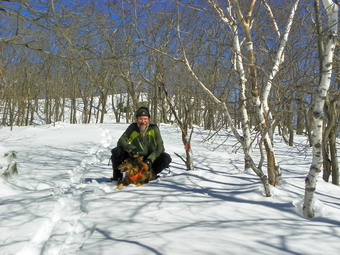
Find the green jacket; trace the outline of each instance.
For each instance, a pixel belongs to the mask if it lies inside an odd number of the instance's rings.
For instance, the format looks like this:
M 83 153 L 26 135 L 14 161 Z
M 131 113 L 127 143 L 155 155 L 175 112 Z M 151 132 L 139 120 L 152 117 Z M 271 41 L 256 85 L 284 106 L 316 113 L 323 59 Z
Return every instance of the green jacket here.
M 122 135 L 118 141 L 117 146 L 122 147 L 125 151 L 130 152 L 136 148 L 140 155 L 146 156 L 150 160 L 153 162 L 159 155 L 165 151 L 162 138 L 158 126 L 155 124 L 150 124 L 144 136 L 141 134 L 137 123 L 132 123 L 126 130 Z

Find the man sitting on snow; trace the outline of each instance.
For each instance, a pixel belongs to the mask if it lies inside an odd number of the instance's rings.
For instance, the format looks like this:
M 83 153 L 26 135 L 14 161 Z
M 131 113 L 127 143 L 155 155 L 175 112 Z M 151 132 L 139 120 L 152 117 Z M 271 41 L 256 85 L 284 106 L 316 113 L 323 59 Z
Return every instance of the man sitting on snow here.
M 111 150 L 112 156 L 111 156 L 113 171 L 113 176 L 112 180 L 119 181 L 122 179 L 122 173 L 117 168 L 124 160 L 134 155 L 140 155 L 144 156 L 144 162 L 147 163 L 150 168 L 154 173 L 154 177 L 163 170 L 168 167 L 172 160 L 169 154 L 165 153 L 163 142 L 158 125 L 150 123 L 150 114 L 148 108 L 144 107 L 141 107 L 135 112 L 136 122 L 131 124 L 122 135 L 118 141 L 117 147 Z

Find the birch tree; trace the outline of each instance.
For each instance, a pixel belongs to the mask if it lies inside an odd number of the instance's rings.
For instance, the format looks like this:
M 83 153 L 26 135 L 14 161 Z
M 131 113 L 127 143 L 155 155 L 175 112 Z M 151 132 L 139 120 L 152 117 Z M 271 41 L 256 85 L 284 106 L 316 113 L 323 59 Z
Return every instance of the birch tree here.
M 251 1 L 246 16 L 242 13 L 238 0 L 234 0 L 233 2 L 235 6 L 236 13 L 242 25 L 243 30 L 245 34 L 247 57 L 249 64 L 249 69 L 251 88 L 251 92 L 253 103 L 255 106 L 260 129 L 262 134 L 262 138 L 267 155 L 267 164 L 269 183 L 274 186 L 280 182 L 281 174 L 276 158 L 274 150 L 274 146 L 270 134 L 272 134 L 271 125 L 271 115 L 269 111 L 268 100 L 271 89 L 273 79 L 279 71 L 280 65 L 284 59 L 284 52 L 290 29 L 292 25 L 293 18 L 299 1 L 297 0 L 293 6 L 284 35 L 281 40 L 279 48 L 274 61 L 274 65 L 267 82 L 263 90 L 261 100 L 261 94 L 259 88 L 258 79 L 256 69 L 256 59 L 253 44 L 251 33 L 252 12 L 256 2 L 256 0 Z M 264 5 L 268 10 L 276 32 L 280 38 L 280 33 L 270 8 L 266 1 L 263 1 Z
M 278 164 L 275 157 L 274 148 L 272 138 L 273 131 L 272 126 L 272 116 L 269 110 L 268 100 L 272 85 L 273 80 L 278 73 L 281 65 L 284 60 L 284 53 L 290 30 L 292 26 L 293 22 L 294 16 L 296 12 L 299 0 L 295 0 L 290 13 L 285 31 L 282 37 L 281 36 L 279 29 L 271 10 L 270 7 L 265 0 L 263 0 L 264 5 L 267 9 L 271 18 L 276 33 L 279 40 L 281 37 L 279 48 L 276 54 L 273 67 L 271 71 L 267 82 L 263 89 L 261 102 L 263 106 L 263 114 L 266 119 L 268 127 L 268 132 L 265 133 L 264 137 L 264 141 L 266 149 L 268 161 L 268 169 L 269 181 L 274 183 L 274 185 L 279 183 L 281 176 L 281 172 Z M 262 119 L 262 126 L 267 124 L 263 123 L 264 120 Z M 260 111 L 260 117 L 262 114 Z
M 239 37 L 239 30 L 237 24 L 237 22 L 234 18 L 231 12 L 231 8 L 227 8 L 228 17 L 223 11 L 217 4 L 217 3 L 212 1 L 208 1 L 213 7 L 218 14 L 218 15 L 222 20 L 225 23 L 229 26 L 232 32 L 233 36 L 233 48 L 235 53 L 234 56 L 234 68 L 239 75 L 240 93 L 240 99 L 239 99 L 241 119 L 241 123 L 243 135 L 243 148 L 245 156 L 245 170 L 251 169 L 251 156 L 252 152 L 251 145 L 251 135 L 250 128 L 249 119 L 246 102 L 247 102 L 246 91 L 246 86 L 247 80 L 243 63 L 241 51 L 241 47 Z
M 278 174 L 279 168 L 276 160 L 272 142 L 269 136 L 268 129 L 268 123 L 265 115 L 264 108 L 260 99 L 260 92 L 256 67 L 256 60 L 253 42 L 251 34 L 251 24 L 253 19 L 252 15 L 256 0 L 252 0 L 249 4 L 249 7 L 247 11 L 247 15 L 244 15 L 239 4 L 238 0 L 233 0 L 234 8 L 237 16 L 242 26 L 245 37 L 245 46 L 247 54 L 246 55 L 249 67 L 249 79 L 251 86 L 251 96 L 257 117 L 258 125 L 261 131 L 262 140 L 263 140 L 267 154 L 267 158 L 268 180 L 270 184 L 274 186 L 278 183 L 278 179 L 281 174 Z
M 260 178 L 263 184 L 266 196 L 271 196 L 270 188 L 268 184 L 268 179 L 261 169 L 256 166 L 252 158 L 249 144 L 250 142 L 250 136 L 245 139 L 237 130 L 234 124 L 229 111 L 228 107 L 226 103 L 217 98 L 198 77 L 192 68 L 187 56 L 184 45 L 182 44 L 181 33 L 180 27 L 178 23 L 177 28 L 179 41 L 183 56 L 183 61 L 189 72 L 198 85 L 204 92 L 214 102 L 222 107 L 227 118 L 228 124 L 236 138 L 241 144 L 245 154 L 245 161 L 248 163 L 245 165 L 249 165 Z M 222 19 L 226 22 L 232 24 L 224 14 L 222 10 L 215 1 L 207 0 L 214 8 L 219 14 Z M 242 113 L 246 115 L 242 119 L 242 125 L 247 135 L 251 133 L 248 133 L 249 127 L 248 123 L 247 115 L 244 107 Z M 236 38 L 234 41 L 234 47 L 238 47 L 238 41 Z M 245 82 L 244 77 L 241 78 L 241 84 Z M 243 71 L 242 66 L 239 66 L 239 71 Z M 236 25 L 235 27 L 231 27 L 235 30 L 233 31 L 237 31 Z M 235 37 L 238 36 L 236 32 Z M 241 56 L 241 54 L 238 55 Z
M 240 105 L 242 117 L 242 126 L 245 142 L 244 154 L 250 154 L 250 142 L 249 121 L 245 107 L 246 98 L 245 93 L 247 80 L 249 80 L 251 87 L 251 96 L 256 113 L 258 124 L 261 131 L 262 140 L 265 146 L 267 157 L 267 164 L 269 183 L 274 186 L 280 182 L 281 173 L 275 156 L 273 143 L 270 134 L 272 133 L 271 126 L 272 122 L 268 104 L 268 100 L 272 85 L 273 80 L 279 71 L 280 66 L 284 59 L 284 53 L 286 44 L 296 10 L 299 1 L 296 0 L 292 8 L 283 37 L 281 34 L 270 7 L 266 1 L 261 1 L 268 11 L 271 20 L 273 24 L 274 30 L 277 35 L 280 45 L 275 57 L 274 64 L 262 93 L 262 99 L 260 91 L 256 66 L 256 59 L 251 32 L 251 27 L 253 20 L 252 14 L 257 0 L 250 1 L 245 15 L 242 11 L 238 0 L 229 1 L 226 14 L 222 9 L 216 0 L 208 0 L 209 3 L 215 10 L 224 23 L 230 28 L 234 35 L 233 39 L 233 43 L 235 54 L 235 63 L 236 69 L 239 74 L 241 87 L 240 100 Z M 243 61 L 243 55 L 240 46 L 239 22 L 241 24 L 244 35 L 246 55 L 244 56 L 247 60 L 249 66 L 248 70 L 249 75 L 246 79 Z
M 321 77 L 314 100 L 313 117 L 313 128 L 312 133 L 313 157 L 309 172 L 305 180 L 305 192 L 303 210 L 303 216 L 310 218 L 315 218 L 315 195 L 316 185 L 323 161 L 322 152 L 323 119 L 324 113 L 324 106 L 331 80 L 334 54 L 337 39 L 338 27 L 338 4 L 330 0 L 321 0 L 326 11 L 327 17 L 327 22 L 324 34 L 325 45 L 321 52 L 322 56 Z
M 184 114 L 185 116 L 182 120 L 178 115 L 174 105 L 167 91 L 164 83 L 160 82 L 166 97 L 166 99 L 175 118 L 177 124 L 181 130 L 182 136 L 182 140 L 186 154 L 186 155 L 185 159 L 177 153 L 175 153 L 176 155 L 180 157 L 183 162 L 185 163 L 187 170 L 194 170 L 193 156 L 193 152 L 191 146 L 191 140 L 193 132 L 193 127 L 189 135 L 189 125 L 191 122 L 190 115 L 191 110 L 190 107 L 184 106 L 185 110 Z

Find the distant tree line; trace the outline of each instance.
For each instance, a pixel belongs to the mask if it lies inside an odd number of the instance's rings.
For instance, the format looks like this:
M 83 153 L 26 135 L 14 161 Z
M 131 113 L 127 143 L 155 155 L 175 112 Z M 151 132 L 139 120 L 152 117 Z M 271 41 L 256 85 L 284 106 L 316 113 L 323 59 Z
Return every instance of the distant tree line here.
M 193 169 L 190 127 L 198 125 L 210 130 L 231 129 L 242 146 L 245 157 L 245 169 L 253 169 L 263 182 L 266 192 L 270 196 L 269 184 L 274 186 L 280 183 L 281 172 L 275 156 L 273 134 L 276 130 L 288 145 L 293 146 L 294 134 L 305 135 L 311 146 L 315 145 L 313 138 L 316 99 L 321 88 L 324 60 L 331 70 L 327 77 L 330 81 L 322 104 L 322 146 L 324 179 L 339 185 L 336 138 L 340 133 L 339 50 L 337 23 L 333 24 L 328 11 L 338 5 L 330 0 L 319 1 L 295 0 L 282 1 L 274 0 L 238 0 L 220 1 L 216 0 L 144 1 L 117 0 L 107 1 L 73 0 L 30 1 L 0 0 L 0 49 L 1 53 L 0 78 L 0 122 L 1 126 L 32 125 L 38 116 L 43 116 L 45 124 L 61 121 L 88 123 L 93 122 L 102 123 L 108 110 L 112 110 L 118 123 L 124 115 L 127 121 L 132 121 L 134 110 L 141 105 L 147 105 L 151 110 L 154 121 L 167 123 L 174 121 L 180 126 L 186 153 L 186 165 L 188 169 Z M 262 154 L 260 162 L 254 162 L 251 154 L 256 142 Z M 41 113 L 38 107 L 41 99 L 45 103 Z M 266 159 L 268 178 L 262 166 Z M 330 39 L 333 46 L 329 50 L 326 46 Z M 331 49 L 332 59 L 326 58 Z M 65 115 L 66 105 L 71 114 Z M 76 118 L 80 109 L 81 119 Z

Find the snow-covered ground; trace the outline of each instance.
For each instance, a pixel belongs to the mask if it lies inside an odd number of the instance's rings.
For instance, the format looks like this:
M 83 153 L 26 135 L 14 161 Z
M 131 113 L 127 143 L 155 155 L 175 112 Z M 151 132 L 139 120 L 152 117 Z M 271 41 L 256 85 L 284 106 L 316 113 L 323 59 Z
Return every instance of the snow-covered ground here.
M 33 127 L 14 127 L 13 131 L 5 127 L 0 128 L 0 156 L 9 151 L 15 151 L 19 174 L 7 180 L 0 178 L 0 254 L 137 254 L 299 254 L 340 254 L 340 188 L 324 181 L 320 178 L 317 185 L 317 218 L 306 219 L 300 215 L 304 192 L 304 179 L 307 175 L 311 161 L 310 147 L 305 147 L 305 139 L 297 137 L 295 148 L 287 146 L 276 138 L 276 151 L 283 174 L 283 183 L 272 190 L 274 196 L 267 198 L 262 193 L 262 184 L 254 173 L 243 172 L 243 157 L 233 137 L 225 132 L 208 140 L 209 132 L 195 129 L 192 145 L 195 159 L 195 171 L 186 171 L 184 164 L 174 153 L 184 154 L 180 131 L 176 126 L 162 124 L 160 128 L 167 152 L 172 156 L 171 172 L 148 184 L 140 187 L 130 186 L 117 191 L 115 183 L 107 182 L 113 173 L 108 163 L 111 148 L 115 147 L 117 140 L 128 124 L 104 124 L 74 125 L 59 123 L 55 125 L 44 125 Z M 0 164 L 5 165 L 5 159 L 0 157 Z

